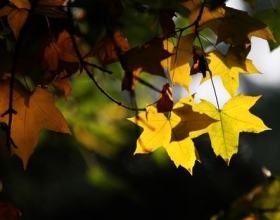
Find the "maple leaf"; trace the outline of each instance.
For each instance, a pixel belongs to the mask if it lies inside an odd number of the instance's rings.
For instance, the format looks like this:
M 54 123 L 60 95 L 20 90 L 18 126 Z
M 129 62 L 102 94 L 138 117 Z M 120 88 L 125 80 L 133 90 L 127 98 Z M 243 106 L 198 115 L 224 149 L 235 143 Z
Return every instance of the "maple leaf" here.
M 81 66 L 79 62 L 79 59 L 73 46 L 71 36 L 66 30 L 63 30 L 63 31 L 59 33 L 58 39 L 50 42 L 49 46 L 46 47 L 44 53 L 44 61 L 42 62 L 46 62 L 48 67 L 47 66 L 48 71 L 53 73 L 54 75 L 55 76 L 65 70 L 69 76 L 73 74 L 79 70 L 81 71 Z M 76 38 L 77 42 L 80 39 Z M 82 55 L 82 50 L 81 53 Z
M 249 16 L 247 12 L 242 11 L 228 7 L 224 7 L 225 9 L 225 16 L 220 25 L 218 29 L 217 38 L 217 43 L 224 41 L 233 45 L 237 45 L 245 43 L 249 43 L 252 36 L 258 37 L 262 38 L 266 40 L 275 42 L 275 40 L 270 29 L 261 21 Z
M 15 6 L 11 5 L 7 5 L 0 9 L 0 17 L 5 16 L 7 16 L 7 20 L 9 25 L 12 30 L 15 37 L 17 39 L 23 26 L 24 25 L 29 14 L 29 12 L 27 9 L 23 8 L 19 8 Z
M 209 133 L 210 138 L 212 145 L 214 151 L 217 156 L 219 155 L 229 164 L 231 158 L 233 154 L 237 153 L 238 147 L 239 132 L 248 132 L 259 133 L 266 130 L 270 129 L 263 123 L 261 119 L 250 113 L 249 110 L 256 102 L 260 97 L 245 96 L 241 94 L 232 98 L 225 104 L 221 110 L 217 109 L 213 104 L 205 100 L 201 100 L 200 103 L 193 106 L 193 110 L 198 112 L 203 113 L 219 121 L 213 123 L 205 129 L 200 131 L 195 131 L 190 134 L 191 137 L 195 137 L 199 136 L 204 133 Z
M 280 22 L 280 2 L 278 2 L 276 8 L 272 8 L 264 10 L 261 11 L 254 14 L 255 15 L 253 16 L 262 21 L 269 26 L 270 30 L 271 30 L 276 41 L 276 42 L 269 41 L 270 48 L 271 50 L 274 49 L 279 46 L 280 42 L 280 28 L 279 30 Z
M 140 48 L 133 48 L 122 55 L 121 63 L 124 70 L 125 70 L 125 74 L 122 85 L 122 90 L 126 90 L 130 91 L 134 89 L 137 80 L 135 80 L 141 72 L 147 72 L 154 75 L 165 77 L 165 73 L 162 64 L 161 66 L 161 61 L 165 59 L 171 55 L 168 51 L 164 49 L 162 41 L 156 41 L 156 40 Z
M 167 68 L 169 69 L 169 73 L 171 81 L 172 81 L 172 85 L 174 85 L 178 84 L 183 86 L 188 90 L 189 90 L 189 86 L 192 79 L 189 73 L 190 73 L 190 67 L 189 62 L 192 60 L 193 56 L 192 50 L 193 46 L 193 42 L 195 38 L 195 34 L 188 34 L 190 35 L 181 36 L 178 40 L 177 46 L 175 48 L 172 43 L 168 41 L 164 41 L 164 48 L 173 54 L 172 56 L 167 59 L 162 61 L 162 65 Z
M 24 168 L 26 168 L 27 163 L 37 144 L 41 130 L 44 128 L 58 132 L 71 134 L 64 117 L 61 113 L 55 106 L 55 96 L 47 90 L 40 87 L 36 87 L 33 92 L 29 92 L 19 81 L 15 80 L 14 82 L 13 99 L 13 108 L 18 114 L 13 115 L 11 127 L 11 137 L 15 144 L 18 148 L 11 147 L 11 153 L 18 155 L 22 159 Z M 4 113 L 8 110 L 9 104 L 9 98 L 10 84 L 10 80 L 2 80 L 0 83 L 0 114 L 3 116 L 0 121 L 7 124 L 8 122 L 9 115 Z
M 202 114 L 192 111 L 193 99 L 191 96 L 183 99 L 176 103 L 168 118 L 162 113 L 158 113 L 156 109 L 153 106 L 149 107 L 148 113 L 140 113 L 138 116 L 128 119 L 144 129 L 141 135 L 138 139 L 135 154 L 140 153 L 150 153 L 163 146 L 172 160 L 173 160 L 177 167 L 180 165 L 187 169 L 190 173 L 197 158 L 193 142 L 189 136 L 189 133 L 196 130 L 204 129 L 212 123 L 216 121 L 204 114 Z
M 216 76 L 217 75 L 221 77 L 224 86 L 231 96 L 234 96 L 238 87 L 239 87 L 239 73 L 247 74 L 252 73 L 258 73 L 260 72 L 256 69 L 251 60 L 247 59 L 242 59 L 238 56 L 237 56 L 233 46 L 228 49 L 226 56 L 221 53 L 217 51 L 210 52 L 207 57 L 210 60 L 209 67 L 212 73 L 212 76 Z M 211 77 L 210 75 L 207 75 L 206 77 L 201 80 L 201 84 L 207 80 Z
M 103 67 L 111 63 L 115 62 L 119 60 L 119 55 L 122 54 L 127 51 L 130 50 L 130 46 L 128 41 L 127 39 L 121 31 L 114 31 L 116 32 L 112 36 L 108 34 L 104 37 L 92 47 L 86 56 L 86 57 L 97 56 L 98 56 L 101 62 Z
M 223 41 L 230 44 L 235 45 L 244 44 L 250 42 L 251 37 L 254 36 L 262 38 L 268 40 L 275 41 L 273 36 L 269 28 L 262 22 L 250 16 L 249 16 L 247 12 L 242 11 L 225 6 L 219 6 L 214 11 L 204 6 L 203 12 L 198 22 L 198 31 L 206 28 L 210 28 L 217 36 L 217 44 Z M 200 0 L 195 0 L 193 1 L 189 1 L 185 3 L 181 3 L 187 8 L 191 9 L 191 13 L 189 17 L 191 23 L 195 23 L 199 15 L 202 4 Z M 196 26 L 193 26 L 192 29 L 194 30 Z

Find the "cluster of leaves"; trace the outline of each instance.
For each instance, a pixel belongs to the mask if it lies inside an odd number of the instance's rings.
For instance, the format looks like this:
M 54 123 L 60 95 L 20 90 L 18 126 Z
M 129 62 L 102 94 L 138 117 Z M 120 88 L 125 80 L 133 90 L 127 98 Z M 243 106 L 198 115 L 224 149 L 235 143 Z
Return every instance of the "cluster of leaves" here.
M 37 144 L 40 132 L 44 128 L 59 132 L 71 133 L 63 116 L 55 106 L 55 96 L 49 85 L 67 98 L 71 90 L 69 77 L 75 73 L 84 71 L 103 94 L 122 107 L 136 111 L 137 115 L 128 119 L 145 129 L 137 141 L 136 153 L 149 153 L 163 146 L 177 166 L 184 166 L 190 173 L 199 156 L 194 146 L 193 139 L 205 133 L 209 134 L 215 154 L 221 156 L 227 163 L 237 151 L 239 132 L 260 132 L 268 129 L 259 118 L 251 114 L 249 110 L 259 98 L 236 93 L 239 86 L 239 74 L 258 73 L 251 60 L 246 58 L 251 48 L 251 36 L 259 37 L 272 42 L 272 48 L 278 46 L 271 31 L 274 24 L 268 25 L 242 11 L 228 7 L 224 4 L 213 0 L 204 0 L 148 1 L 118 0 L 87 1 L 79 0 L 74 2 L 63 0 L 8 0 L 0 4 L 1 38 L 0 96 L 1 148 L 7 149 L 21 158 L 25 167 Z M 123 72 L 121 90 L 127 90 L 134 98 L 135 89 L 139 83 L 159 92 L 159 98 L 154 103 L 141 108 L 127 106 L 116 100 L 99 85 L 95 78 L 96 72 L 112 73 L 106 69 L 111 63 L 119 62 Z M 212 78 L 220 75 L 224 86 L 231 97 L 224 106 L 220 106 L 216 92 L 216 104 L 202 99 L 200 103 L 194 103 L 194 95 L 189 92 L 192 75 L 200 73 L 204 76 L 200 83 L 211 80 L 215 93 L 215 87 Z M 136 29 L 141 25 L 148 28 L 139 35 L 135 32 L 127 32 L 124 26 L 131 25 L 131 21 L 125 20 L 127 15 L 134 18 L 140 14 L 146 17 L 145 22 L 133 21 Z M 140 77 L 144 73 L 165 78 L 166 82 L 161 89 Z M 190 93 L 174 104 L 172 96 L 172 87 L 178 84 Z M 178 28 L 173 20 L 178 16 L 185 17 L 189 24 Z M 210 30 L 213 36 L 216 36 L 216 42 L 211 42 L 203 34 L 205 30 Z M 83 36 L 83 26 L 99 32 L 89 36 Z M 75 29 L 73 14 L 76 14 L 76 21 L 80 29 Z M 219 44 L 227 48 L 224 54 L 219 49 Z M 81 10 L 72 14 L 72 9 L 77 7 Z M 90 24 L 82 25 L 86 17 Z M 275 37 L 279 38 L 277 31 Z

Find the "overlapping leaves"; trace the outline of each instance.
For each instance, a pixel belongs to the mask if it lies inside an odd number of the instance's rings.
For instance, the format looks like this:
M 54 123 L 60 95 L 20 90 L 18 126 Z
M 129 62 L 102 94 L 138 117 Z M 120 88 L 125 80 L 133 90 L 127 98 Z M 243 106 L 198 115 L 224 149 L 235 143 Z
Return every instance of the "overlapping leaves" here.
M 278 32 L 274 27 L 278 22 L 264 19 L 260 20 L 252 17 L 248 13 L 225 6 L 222 0 L 220 5 L 208 0 L 165 1 L 163 5 L 158 1 L 151 2 L 145 0 L 140 3 L 131 1 L 97 1 L 92 2 L 101 9 L 98 13 L 95 6 L 83 9 L 85 15 L 94 10 L 97 14 L 96 19 L 102 20 L 93 22 L 102 32 L 101 36 L 88 36 L 95 39 L 86 54 L 79 50 L 78 45 L 83 39 L 74 35 L 67 19 L 67 13 L 63 8 L 66 0 L 39 0 L 33 7 L 33 1 L 25 0 L 11 0 L 0 9 L 0 17 L 3 28 L 3 35 L 7 45 L 14 45 L 21 36 L 22 30 L 28 18 L 33 31 L 40 25 L 40 31 L 34 33 L 34 37 L 27 35 L 34 40 L 34 47 L 28 48 L 29 56 L 22 56 L 22 51 L 18 50 L 17 58 L 13 59 L 14 48 L 10 46 L 0 52 L 1 57 L 9 60 L 0 70 L 1 86 L 0 101 L 1 121 L 11 129 L 11 134 L 7 133 L 7 139 L 11 138 L 19 148 L 11 148 L 24 162 L 25 166 L 36 145 L 41 129 L 45 128 L 61 132 L 70 133 L 65 120 L 54 104 L 54 96 L 47 90 L 43 88 L 51 85 L 67 97 L 71 90 L 68 78 L 73 74 L 84 69 L 102 92 L 107 94 L 95 81 L 94 68 L 105 71 L 106 66 L 118 61 L 123 70 L 123 78 L 119 90 L 135 91 L 139 82 L 148 85 L 147 90 L 151 88 L 160 92 L 158 100 L 147 106 L 147 111 L 129 119 L 143 128 L 143 132 L 137 142 L 136 153 L 149 153 L 160 147 L 164 147 L 176 166 L 182 166 L 191 172 L 195 162 L 199 159 L 192 139 L 204 133 L 209 133 L 214 152 L 228 162 L 237 151 L 239 132 L 260 132 L 268 129 L 261 120 L 248 111 L 260 97 L 236 95 L 239 84 L 239 74 L 259 73 L 253 63 L 247 57 L 251 47 L 251 37 L 257 37 L 274 42 L 279 39 Z M 215 76 L 220 76 L 224 86 L 232 98 L 219 110 L 206 100 L 194 105 L 193 97 L 189 94 L 173 106 L 172 86 L 179 84 L 189 92 L 192 74 L 203 74 L 202 83 Z M 16 80 L 13 89 L 8 85 L 11 74 L 15 77 L 29 77 L 36 87 L 31 93 Z M 151 85 L 140 78 L 142 72 L 166 78 L 167 83 L 160 85 Z M 174 19 L 178 12 L 188 16 L 189 25 L 177 30 Z M 36 61 L 37 65 L 29 69 L 23 69 L 20 60 Z M 205 29 L 210 30 L 217 40 L 210 40 L 202 34 Z M 147 35 L 133 33 L 123 27 L 129 23 L 133 30 L 139 29 Z M 6 111 L 11 107 L 17 111 L 10 125 L 8 119 L 12 114 Z M 226 45 L 222 53 L 216 48 L 222 41 Z M 88 63 L 88 59 L 93 57 L 98 58 L 96 63 Z M 12 106 L 9 97 L 13 90 Z M 107 17 L 100 12 L 109 13 Z M 140 26 L 135 28 L 131 22 Z M 271 18 L 277 18 L 276 12 Z M 43 17 L 38 19 L 36 13 Z M 162 86 L 162 90 L 155 89 Z M 260 18 L 266 17 L 259 14 Z M 220 106 L 217 100 L 216 106 Z M 12 61 L 18 62 L 13 65 Z M 146 18 L 147 22 L 143 25 Z

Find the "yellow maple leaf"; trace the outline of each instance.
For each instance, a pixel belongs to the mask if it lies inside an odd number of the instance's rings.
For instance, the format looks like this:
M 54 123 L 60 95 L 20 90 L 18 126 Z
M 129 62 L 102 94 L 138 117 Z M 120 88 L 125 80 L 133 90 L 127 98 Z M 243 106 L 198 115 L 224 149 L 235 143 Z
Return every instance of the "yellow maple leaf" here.
M 23 162 L 24 169 L 26 167 L 27 163 L 37 144 L 41 130 L 44 128 L 58 132 L 67 133 L 71 133 L 65 119 L 59 110 L 55 106 L 54 102 L 55 100 L 55 96 L 47 90 L 37 86 L 34 91 L 30 92 L 18 81 L 14 81 L 13 102 L 12 107 L 18 113 L 14 115 L 13 114 L 11 128 L 11 137 L 13 141 L 18 148 L 11 147 L 11 152 L 19 156 Z M 0 83 L 0 115 L 4 116 L 0 118 L 0 123 L 8 124 L 9 115 L 4 113 L 9 109 L 9 98 L 10 84 L 10 80 L 2 80 Z M 7 146 L 0 146 L 1 148 Z
M 248 132 L 259 133 L 266 130 L 271 130 L 263 122 L 262 120 L 249 112 L 249 110 L 256 102 L 260 97 L 245 96 L 241 94 L 230 99 L 224 106 L 221 110 L 217 109 L 213 104 L 207 101 L 203 100 L 200 103 L 193 106 L 193 110 L 198 112 L 203 113 L 219 121 L 213 123 L 205 129 L 203 130 L 191 132 L 190 136 L 193 138 L 199 136 L 204 133 L 209 133 L 213 149 L 216 155 L 220 155 L 228 164 L 233 154 L 237 153 L 238 148 L 239 132 Z
M 198 22 L 198 31 L 206 28 L 210 28 L 217 36 L 217 44 L 223 41 L 230 44 L 235 45 L 244 44 L 249 43 L 252 36 L 259 37 L 268 40 L 275 41 L 271 31 L 264 23 L 252 17 L 246 12 L 236 9 L 225 6 L 221 6 L 216 8 L 215 10 L 211 10 L 207 7 L 203 7 L 203 13 L 199 16 L 201 12 L 202 2 L 199 0 L 194 0 L 181 3 L 192 12 L 189 16 L 190 23 Z M 191 27 L 194 31 L 195 25 Z
M 163 67 L 168 68 L 171 81 L 172 81 L 172 85 L 174 85 L 178 84 L 184 86 L 187 91 L 189 91 L 189 86 L 192 80 L 192 78 L 190 74 L 190 67 L 189 62 L 192 60 L 193 56 L 193 42 L 195 38 L 195 34 L 192 34 L 194 33 L 183 36 L 181 36 L 178 40 L 177 46 L 175 48 L 174 46 L 171 42 L 167 41 L 164 42 L 164 48 L 173 54 L 172 56 L 163 61 L 162 62 Z
M 144 113 L 140 113 L 138 116 L 128 119 L 144 129 L 137 141 L 137 145 L 135 153 L 151 153 L 160 147 L 164 147 L 170 157 L 174 162 L 177 167 L 180 165 L 185 168 L 191 173 L 196 159 L 197 159 L 196 152 L 192 139 L 189 136 L 189 132 L 197 130 L 204 129 L 210 124 L 216 121 L 204 114 L 202 114 L 192 111 L 193 99 L 192 97 L 188 97 L 182 99 L 176 104 L 168 117 L 167 117 L 162 113 L 157 113 L 157 110 L 153 106 L 149 107 L 149 111 L 148 114 Z
M 251 60 L 247 59 L 242 59 L 236 55 L 232 49 L 230 48 L 227 53 L 228 54 L 224 55 L 218 51 L 214 51 L 208 54 L 207 59 L 210 59 L 209 68 L 212 72 L 212 76 L 220 76 L 224 86 L 231 96 L 234 96 L 239 86 L 239 73 L 247 74 L 252 73 L 259 73 L 259 72 L 255 67 Z M 208 73 L 205 78 L 202 79 L 201 83 L 205 82 L 207 80 L 211 77 Z

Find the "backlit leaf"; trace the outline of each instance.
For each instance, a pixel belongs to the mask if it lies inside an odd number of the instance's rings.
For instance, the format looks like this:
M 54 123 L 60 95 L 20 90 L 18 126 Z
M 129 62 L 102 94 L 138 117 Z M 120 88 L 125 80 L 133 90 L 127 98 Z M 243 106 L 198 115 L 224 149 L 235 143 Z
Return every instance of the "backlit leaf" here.
M 256 69 L 251 60 L 247 59 L 242 59 L 235 54 L 234 48 L 229 48 L 229 49 L 226 55 L 224 55 L 221 53 L 217 51 L 210 52 L 208 56 L 207 57 L 210 61 L 209 68 L 212 72 L 212 76 L 220 76 L 222 80 L 224 86 L 231 96 L 234 96 L 239 86 L 239 73 L 247 74 L 252 73 L 258 73 L 260 72 Z M 207 74 L 205 78 L 203 78 L 201 82 L 203 82 L 209 79 L 211 75 Z
M 216 155 L 220 155 L 228 164 L 233 154 L 237 153 L 238 147 L 239 133 L 244 132 L 248 132 L 259 133 L 266 130 L 270 129 L 263 123 L 261 119 L 250 113 L 249 110 L 256 102 L 261 96 L 253 97 L 249 96 L 245 96 L 241 94 L 230 99 L 224 106 L 221 110 L 217 109 L 213 104 L 203 99 L 200 103 L 193 106 L 193 110 L 208 115 L 208 116 L 217 120 L 217 122 L 213 123 L 205 129 L 201 131 L 195 131 L 191 133 L 191 137 L 196 137 L 204 133 L 209 133 L 213 149 Z
M 193 142 L 189 136 L 190 132 L 203 129 L 210 125 L 212 123 L 216 121 L 204 114 L 202 114 L 192 111 L 193 99 L 192 97 L 182 99 L 176 104 L 168 117 L 167 117 L 162 113 L 157 113 L 157 111 L 153 106 L 149 107 L 148 113 L 141 113 L 137 116 L 129 119 L 131 121 L 142 127 L 144 129 L 137 141 L 137 145 L 135 153 L 150 153 L 162 146 L 166 149 L 168 154 L 178 168 L 179 164 L 191 172 L 197 157 Z
M 11 147 L 11 152 L 19 156 L 23 162 L 25 169 L 28 161 L 28 160 L 37 145 L 40 133 L 44 128 L 58 132 L 65 133 L 70 133 L 70 131 L 64 117 L 61 113 L 55 106 L 55 96 L 47 90 L 40 87 L 36 87 L 33 92 L 29 92 L 19 81 L 14 81 L 13 102 L 12 108 L 17 112 L 13 117 L 11 128 L 11 137 L 18 148 Z M 10 89 L 9 80 L 2 80 L 0 83 L 0 115 L 4 114 L 8 109 L 9 105 L 9 96 L 8 96 Z M 5 116 L 0 118 L 0 122 L 8 123 L 8 113 Z
M 172 55 L 172 56 L 162 61 L 162 65 L 167 68 L 168 68 L 171 81 L 172 81 L 172 85 L 174 85 L 178 84 L 183 86 L 188 90 L 189 90 L 189 86 L 192 79 L 190 75 L 190 65 L 189 63 L 192 59 L 192 54 L 193 42 L 195 38 L 195 34 L 188 34 L 190 35 L 181 36 L 178 40 L 178 44 L 175 48 L 172 43 L 168 41 L 164 41 L 164 48 L 173 54 Z
M 9 0 L 10 2 L 18 8 L 21 9 L 31 9 L 31 5 L 29 1 L 27 0 Z

